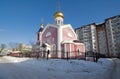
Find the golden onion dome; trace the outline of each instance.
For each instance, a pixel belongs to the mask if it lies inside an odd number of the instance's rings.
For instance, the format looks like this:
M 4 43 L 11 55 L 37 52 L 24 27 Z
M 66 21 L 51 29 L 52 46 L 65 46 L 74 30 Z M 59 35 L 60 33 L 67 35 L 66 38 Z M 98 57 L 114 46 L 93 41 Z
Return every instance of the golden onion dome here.
M 60 17 L 64 18 L 64 14 L 62 12 L 58 11 L 54 14 L 54 18 Z

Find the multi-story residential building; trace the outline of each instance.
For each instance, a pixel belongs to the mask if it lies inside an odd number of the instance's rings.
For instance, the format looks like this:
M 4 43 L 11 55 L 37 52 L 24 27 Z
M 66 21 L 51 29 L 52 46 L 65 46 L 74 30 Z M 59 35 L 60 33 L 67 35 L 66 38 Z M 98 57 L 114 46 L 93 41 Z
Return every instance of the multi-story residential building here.
M 96 27 L 96 31 L 97 41 L 98 47 L 97 45 L 98 49 L 98 53 L 99 53 L 109 56 L 108 45 L 106 34 L 105 23 L 101 23 L 103 24 L 98 24 Z
M 120 45 L 120 15 L 119 15 L 106 19 L 104 20 L 106 21 L 101 24 L 97 24 L 97 25 L 94 23 L 84 26 L 77 28 L 75 30 L 79 40 L 85 44 L 86 52 L 89 51 L 97 52 L 108 56 L 117 56 L 119 52 L 120 55 L 120 47 L 119 49 Z
M 120 52 L 119 53 L 120 48 L 118 48 L 118 46 L 120 43 L 120 15 L 119 15 L 117 16 L 116 16 L 109 18 L 105 20 L 106 31 L 108 40 L 108 48 L 109 46 L 108 50 L 110 53 L 110 55 L 116 56 L 118 52 L 119 54 Z
M 96 33 L 96 24 L 94 23 L 80 27 L 76 29 L 75 28 L 76 34 L 78 35 L 78 39 L 81 40 L 79 41 L 85 44 L 85 50 L 86 52 L 90 51 L 97 52 L 97 46 Z

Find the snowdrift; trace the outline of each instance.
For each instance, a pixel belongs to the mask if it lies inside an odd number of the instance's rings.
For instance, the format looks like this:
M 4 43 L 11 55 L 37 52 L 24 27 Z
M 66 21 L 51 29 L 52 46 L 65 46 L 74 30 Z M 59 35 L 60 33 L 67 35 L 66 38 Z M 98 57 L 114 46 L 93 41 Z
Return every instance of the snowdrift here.
M 66 74 L 68 74 L 67 77 L 68 75 L 71 76 L 71 79 L 76 78 L 85 79 L 83 78 L 89 79 L 87 78 L 92 79 L 110 79 L 111 72 L 113 68 L 114 64 L 112 60 L 112 59 L 103 58 L 99 59 L 97 63 L 88 61 L 80 60 L 70 60 L 66 61 L 68 60 L 58 59 L 50 59 L 48 60 L 44 59 L 40 59 L 36 60 L 38 59 L 28 58 L 19 58 L 7 56 L 3 57 L 5 58 L 10 61 L 10 62 L 15 64 L 21 66 L 35 70 L 37 70 L 38 73 L 42 71 L 43 72 L 48 73 L 52 73 L 57 74 L 64 73 L 66 77 Z

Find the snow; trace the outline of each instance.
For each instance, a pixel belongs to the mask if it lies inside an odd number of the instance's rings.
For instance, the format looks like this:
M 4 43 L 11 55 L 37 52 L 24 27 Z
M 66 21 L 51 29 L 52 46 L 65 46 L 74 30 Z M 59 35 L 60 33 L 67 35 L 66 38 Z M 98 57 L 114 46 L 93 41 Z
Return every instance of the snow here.
M 113 61 L 112 60 L 114 59 L 104 58 L 100 58 L 98 61 L 99 64 L 100 62 L 102 66 L 103 65 L 106 67 L 113 65 Z
M 113 59 L 105 58 L 100 58 L 98 61 L 98 63 L 102 65 L 104 72 L 101 74 L 103 74 L 105 79 L 111 79 L 112 72 L 114 67 L 114 64 Z
M 10 62 L 15 64 L 19 66 L 28 68 L 32 70 L 36 70 L 37 72 L 32 74 L 42 73 L 41 72 L 48 74 L 53 74 L 57 77 L 61 73 L 64 79 L 66 76 L 69 77 L 65 79 L 83 79 L 87 78 L 92 79 L 110 79 L 110 75 L 113 67 L 113 61 L 110 59 L 99 59 L 97 63 L 88 61 L 80 60 L 73 60 L 71 59 L 67 61 L 68 60 L 58 59 L 48 59 L 50 60 L 42 59 L 37 59 L 39 60 L 32 58 L 19 58 L 7 56 L 3 57 L 8 60 Z M 61 76 L 58 77 L 61 77 L 62 78 Z
M 113 69 L 111 78 L 114 79 L 120 79 L 120 59 L 114 59 L 114 71 Z
M 9 62 L 16 63 L 20 63 L 20 62 L 28 60 L 30 58 L 20 58 L 8 56 L 4 56 L 4 58 L 8 60 Z

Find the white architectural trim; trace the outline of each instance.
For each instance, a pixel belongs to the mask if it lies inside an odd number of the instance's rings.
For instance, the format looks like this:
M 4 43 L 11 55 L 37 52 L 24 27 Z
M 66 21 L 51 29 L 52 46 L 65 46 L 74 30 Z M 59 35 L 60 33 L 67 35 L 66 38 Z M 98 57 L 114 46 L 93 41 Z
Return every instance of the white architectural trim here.
M 71 40 L 69 40 L 61 42 L 64 44 L 65 43 L 75 43 Z
M 61 27 L 58 27 L 57 35 L 58 33 L 57 37 L 58 39 L 57 43 L 58 42 L 57 44 L 58 52 L 58 57 L 61 58 L 61 51 L 60 53 L 61 47 L 61 40 L 62 42 L 61 37 Z
M 62 25 L 63 23 L 63 18 L 62 17 L 59 17 L 55 18 L 55 24 L 58 25 Z
M 82 43 L 73 43 L 76 45 L 85 45 Z
M 60 27 L 57 25 L 51 24 L 47 24 L 42 33 L 44 33 L 45 30 L 49 27 L 53 27 L 58 29 Z
M 47 43 L 43 43 L 48 47 L 49 47 L 51 46 Z

